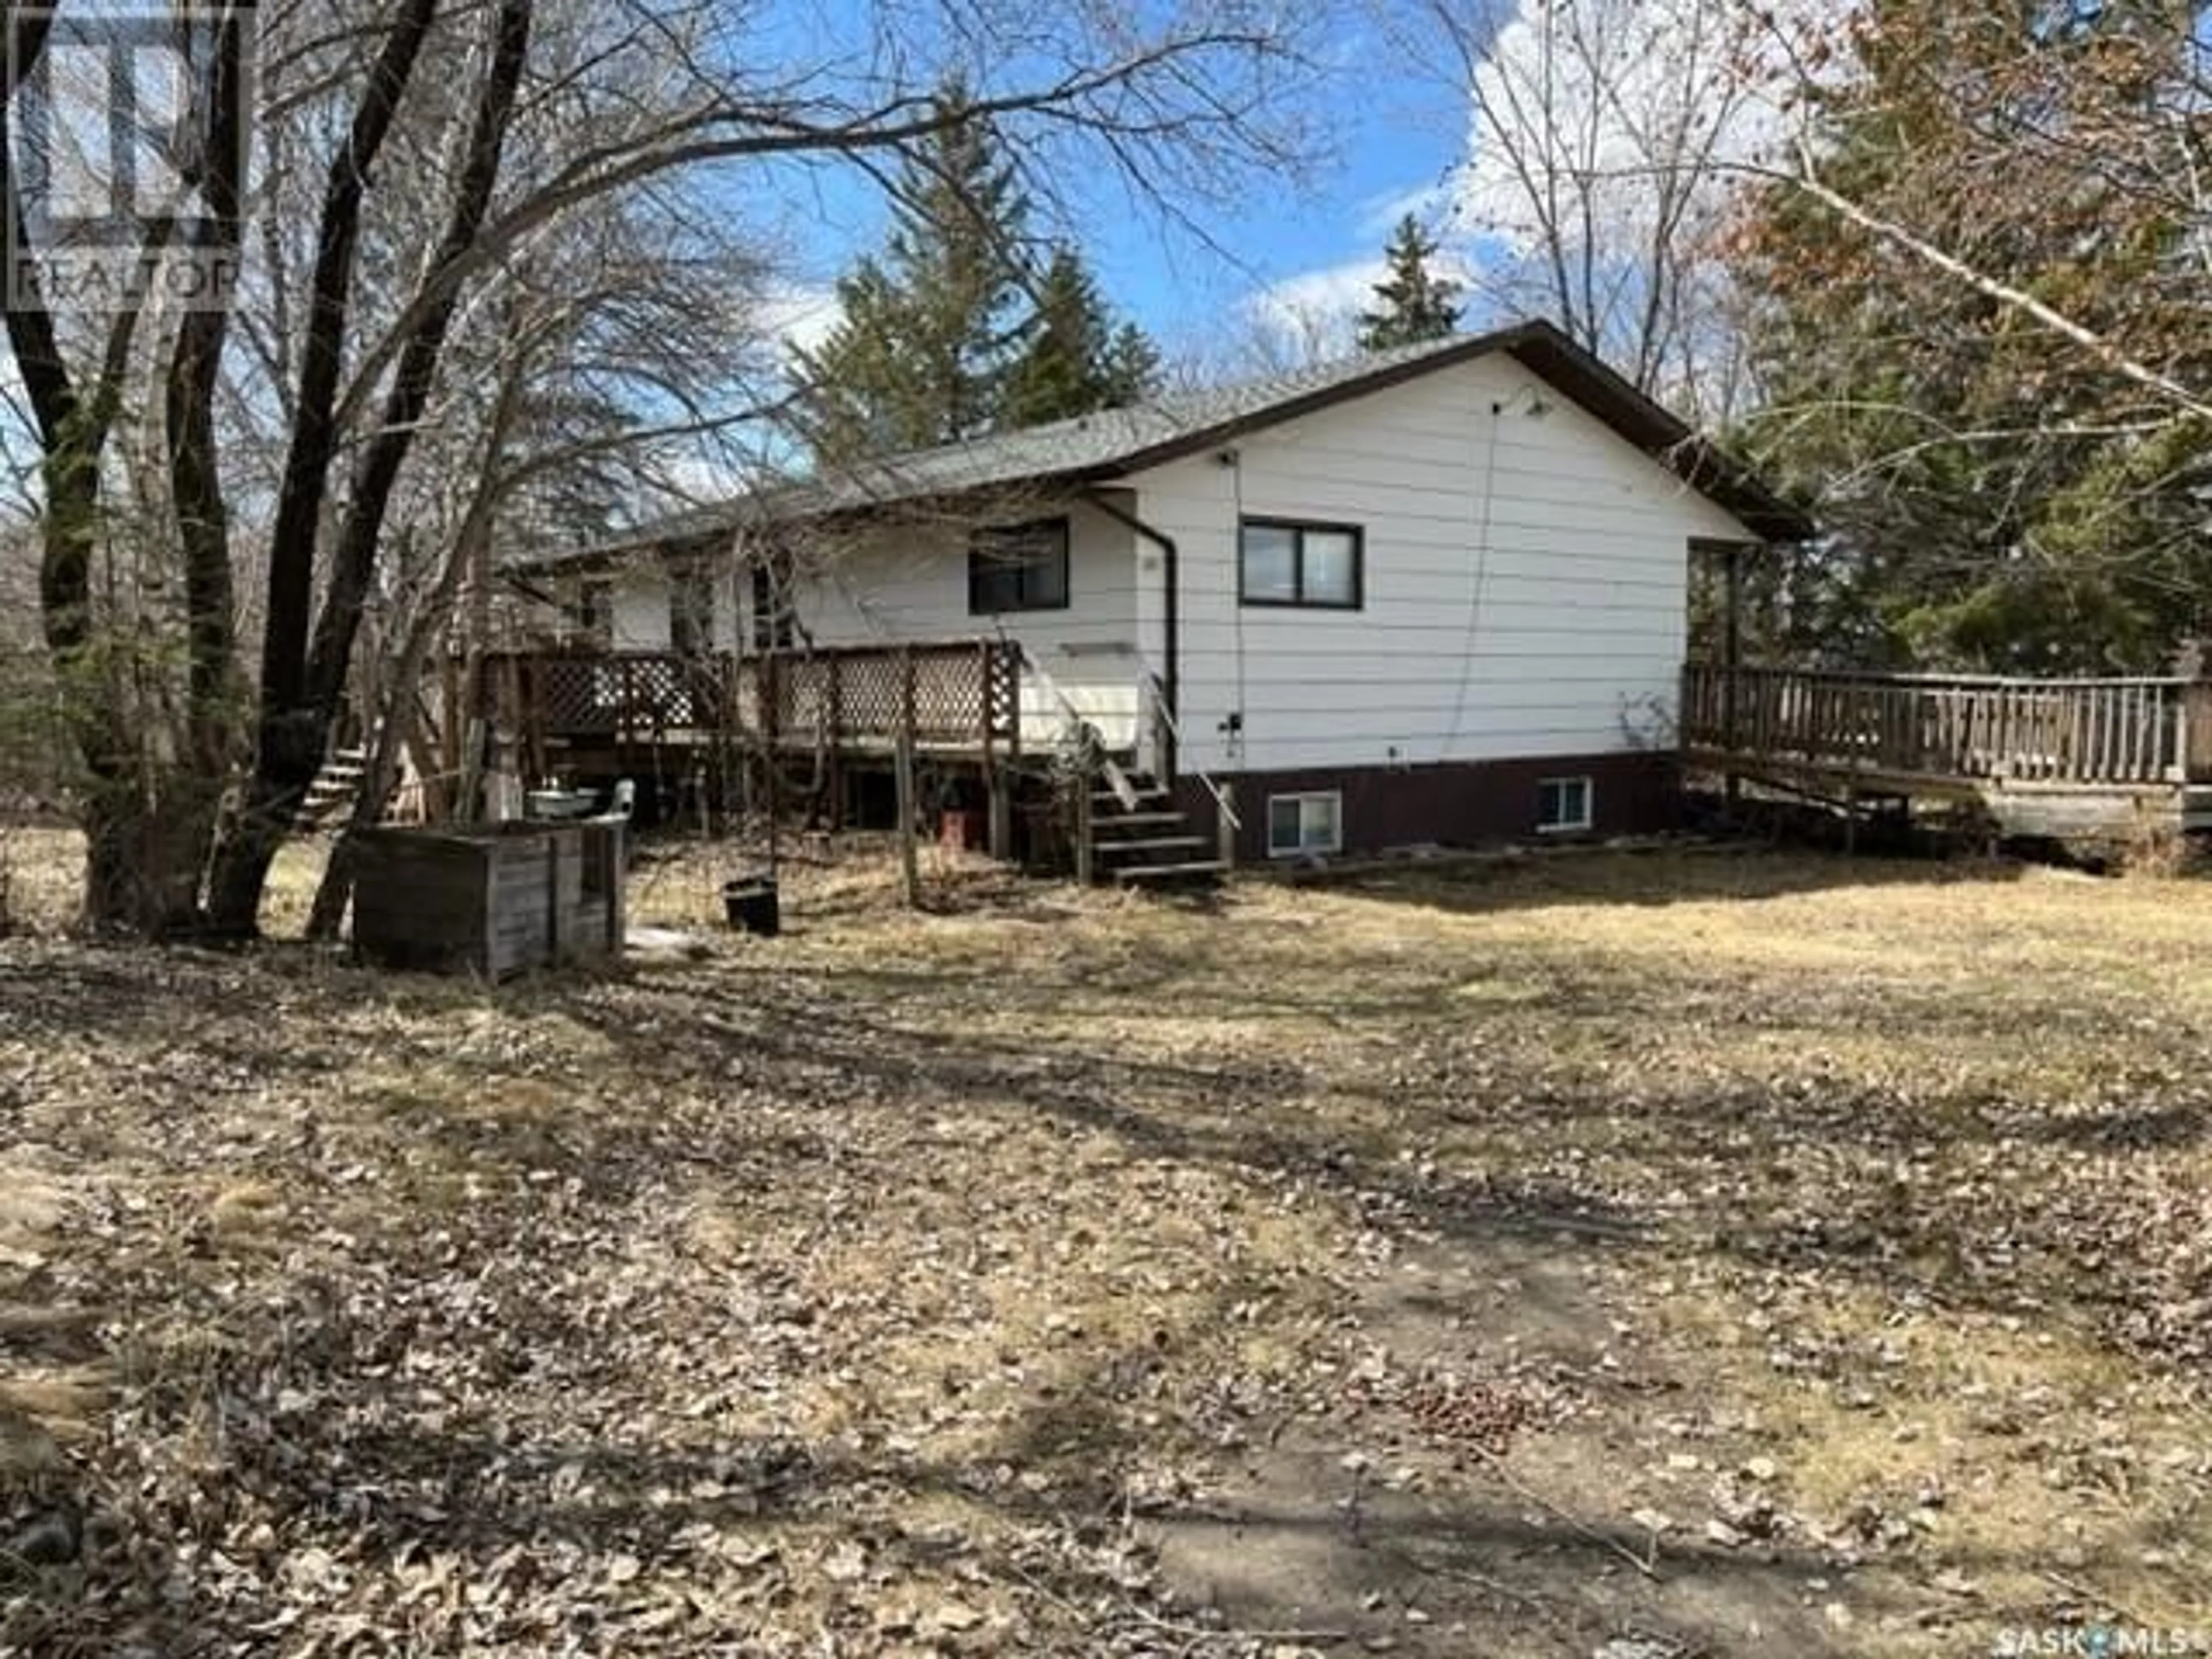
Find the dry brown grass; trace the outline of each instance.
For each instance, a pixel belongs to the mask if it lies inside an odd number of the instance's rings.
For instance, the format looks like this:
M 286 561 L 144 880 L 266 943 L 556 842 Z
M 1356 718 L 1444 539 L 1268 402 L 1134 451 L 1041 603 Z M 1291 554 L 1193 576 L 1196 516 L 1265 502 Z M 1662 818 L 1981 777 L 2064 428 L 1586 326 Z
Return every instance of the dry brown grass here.
M 70 1395 L 9 1397 L 15 1421 L 100 1428 L 52 1438 L 90 1494 L 144 1531 L 250 1560 L 271 1535 L 340 1562 L 356 1589 L 298 1624 L 299 1639 L 540 1651 L 525 1625 L 439 1623 L 406 1596 L 414 1563 L 448 1557 L 481 1575 L 520 1547 L 573 1599 L 597 1596 L 625 1651 L 683 1650 L 733 1629 L 771 1651 L 991 1642 L 1005 1651 L 1102 1651 L 1162 1639 L 1147 1522 L 1205 1512 L 1303 1438 L 1335 1482 L 1352 1456 L 1404 1469 L 1455 1562 L 1375 1592 L 1313 1573 L 1279 1595 L 1418 1651 L 1584 1655 L 1629 1621 L 1727 1644 L 1755 1622 L 1807 1652 L 1940 1655 L 2087 1613 L 2079 1585 L 2138 1618 L 2194 1617 L 2212 1550 L 2203 1382 L 2212 1313 L 2205 1055 L 2212 1032 L 2212 889 L 2174 880 L 1683 852 L 1443 875 L 1414 869 L 1329 890 L 1243 884 L 1212 903 L 1074 892 L 932 854 L 933 913 L 902 912 L 880 858 L 787 865 L 787 937 L 752 942 L 709 927 L 744 851 L 658 851 L 633 890 L 639 920 L 702 927 L 706 960 L 498 988 L 371 975 L 282 947 L 247 959 L 81 950 L 47 938 L 0 945 L 0 1109 L 58 1199 L 16 1218 L 14 1349 Z M 1431 1446 L 1386 1402 L 1420 1349 L 1471 1375 L 1547 1378 L 1565 1407 L 1517 1442 L 1507 1468 L 1585 1528 L 1635 1537 L 1639 1511 L 1676 1517 L 1648 1604 L 1623 1604 L 1616 1558 L 1522 1529 L 1531 1505 L 1488 1466 Z M 209 1572 L 162 1615 L 200 1635 L 270 1617 L 273 1578 Z M 1771 1535 L 1716 1552 L 1698 1534 L 1755 1459 L 1776 1509 Z M 119 1620 L 133 1579 L 92 1579 Z M 1389 1623 L 1417 1588 L 1435 1623 Z M 1321 1526 L 1345 1525 L 1337 1493 L 1312 1492 Z M 1194 1652 L 1240 1651 L 1185 1624 Z M 1422 1301 L 1415 1268 L 1457 1288 Z

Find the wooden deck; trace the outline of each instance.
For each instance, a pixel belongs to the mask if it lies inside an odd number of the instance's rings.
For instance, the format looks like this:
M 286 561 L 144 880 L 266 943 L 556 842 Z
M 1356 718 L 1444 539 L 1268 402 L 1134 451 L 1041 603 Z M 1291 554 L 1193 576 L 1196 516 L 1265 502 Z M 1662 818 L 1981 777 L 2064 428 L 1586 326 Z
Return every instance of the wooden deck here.
M 2124 835 L 2149 823 L 2212 830 L 2212 681 L 2170 677 L 2042 680 L 1986 677 L 1897 675 L 1697 664 L 1685 667 L 1680 708 L 1682 750 L 1690 762 L 1730 775 L 1780 783 L 1850 803 L 1875 798 L 1977 799 L 2004 833 L 2075 838 Z
M 890 754 L 905 732 L 920 750 L 971 757 L 986 763 L 1018 759 L 1023 745 L 1021 652 L 1004 641 L 981 641 L 703 657 L 644 652 L 513 652 L 486 657 L 474 700 L 478 710 L 518 738 L 536 770 L 548 773 L 565 749 L 709 748 L 723 744 Z

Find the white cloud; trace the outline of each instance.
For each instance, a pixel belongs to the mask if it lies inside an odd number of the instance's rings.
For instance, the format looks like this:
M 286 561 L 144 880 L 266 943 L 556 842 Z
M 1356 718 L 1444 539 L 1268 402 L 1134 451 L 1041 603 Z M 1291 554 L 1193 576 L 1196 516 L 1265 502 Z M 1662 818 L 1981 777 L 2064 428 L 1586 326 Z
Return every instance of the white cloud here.
M 763 336 L 777 343 L 787 342 L 809 351 L 819 346 L 842 319 L 836 292 L 833 285 L 781 282 L 768 288 L 757 302 L 755 318 Z
M 1498 33 L 1474 76 L 1469 155 L 1459 179 L 1455 208 L 1468 229 L 1525 249 L 1556 234 L 1573 246 L 1585 223 L 1598 241 L 1648 237 L 1662 211 L 1707 227 L 1723 211 L 1740 168 L 1770 155 L 1786 134 L 1803 61 L 1793 49 L 1839 10 L 1833 0 L 1782 0 L 1754 10 L 1733 0 L 1520 0 L 1510 19 Z
M 1447 215 L 1455 204 L 1456 177 L 1433 180 L 1413 188 L 1382 192 L 1367 198 L 1359 206 L 1359 230 L 1364 238 L 1377 241 L 1388 236 L 1408 213 L 1424 225 L 1432 225 Z
M 1246 301 L 1246 312 L 1258 326 L 1281 344 L 1315 356 L 1339 355 L 1350 349 L 1358 313 L 1373 302 L 1373 287 L 1384 275 L 1383 262 L 1371 258 L 1314 270 L 1286 277 L 1256 292 Z
M 1259 335 L 1262 353 L 1279 367 L 1350 355 L 1356 348 L 1358 316 L 1376 304 L 1375 288 L 1387 275 L 1386 263 L 1378 256 L 1304 270 L 1270 284 L 1248 297 L 1243 309 Z M 1447 250 L 1431 261 L 1431 271 L 1471 287 L 1471 271 L 1463 258 Z

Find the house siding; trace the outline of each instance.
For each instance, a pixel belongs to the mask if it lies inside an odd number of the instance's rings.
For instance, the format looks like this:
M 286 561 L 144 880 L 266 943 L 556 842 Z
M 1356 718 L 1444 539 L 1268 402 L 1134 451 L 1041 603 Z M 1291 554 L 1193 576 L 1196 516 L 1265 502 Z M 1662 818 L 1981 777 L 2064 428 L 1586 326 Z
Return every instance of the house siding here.
M 795 598 L 798 617 L 807 637 L 823 647 L 951 641 L 996 635 L 1020 644 L 1114 748 L 1136 745 L 1144 636 L 1139 619 L 1138 553 L 1133 532 L 1093 506 L 1077 502 L 1039 510 L 1036 516 L 1070 518 L 1068 607 L 975 617 L 969 611 L 965 526 L 921 525 L 871 527 L 837 544 L 809 550 Z M 1022 695 L 1024 738 L 1031 744 L 1050 739 L 1065 715 L 1057 697 L 1031 675 L 1024 675 Z
M 1141 516 L 1177 541 L 1181 557 L 1181 708 L 1185 764 L 1218 772 L 1269 775 L 1382 767 L 1402 777 L 1456 763 L 1670 749 L 1674 696 L 1685 647 L 1688 545 L 1693 538 L 1755 541 L 1741 523 L 1507 357 L 1465 363 L 1238 441 L 1235 466 L 1213 455 L 1183 459 L 1133 477 Z M 1237 525 L 1240 515 L 1357 524 L 1364 529 L 1364 606 L 1356 611 L 1261 609 L 1238 605 Z M 1243 714 L 1241 741 L 1224 730 L 1232 712 Z

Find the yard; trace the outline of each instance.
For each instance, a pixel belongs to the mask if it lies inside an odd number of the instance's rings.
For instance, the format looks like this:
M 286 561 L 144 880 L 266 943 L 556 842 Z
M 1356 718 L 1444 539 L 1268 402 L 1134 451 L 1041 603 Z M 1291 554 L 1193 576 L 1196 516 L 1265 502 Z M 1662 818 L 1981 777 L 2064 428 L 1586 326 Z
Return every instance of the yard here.
M 940 914 L 900 913 L 880 864 L 802 873 L 785 939 L 751 943 L 703 926 L 714 872 L 678 858 L 642 873 L 639 917 L 700 924 L 704 953 L 499 988 L 370 974 L 296 945 L 243 957 L 87 947 L 41 931 L 0 948 L 0 1654 L 1036 1654 L 1986 1655 L 2014 1634 L 2100 1622 L 2148 1629 L 2212 1623 L 2212 885 L 1688 849 L 1398 875 L 1324 890 L 1241 884 L 1212 904 L 1091 894 L 969 870 L 939 875 Z M 67 846 L 17 837 L 15 856 L 63 871 Z M 67 899 L 52 878 L 16 894 L 55 920 Z

